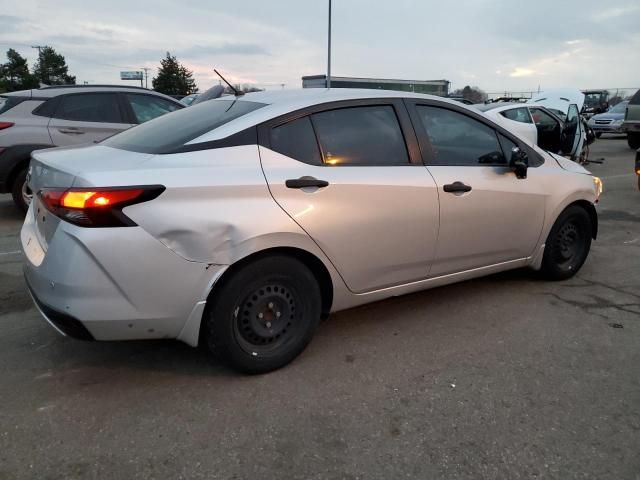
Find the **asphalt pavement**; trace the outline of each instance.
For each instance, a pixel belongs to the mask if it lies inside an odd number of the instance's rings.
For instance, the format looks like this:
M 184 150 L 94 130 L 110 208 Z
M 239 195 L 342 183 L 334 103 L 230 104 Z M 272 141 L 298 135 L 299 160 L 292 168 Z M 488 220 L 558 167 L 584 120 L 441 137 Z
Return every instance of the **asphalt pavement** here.
M 605 193 L 599 206 L 600 234 L 584 267 L 574 279 L 557 283 L 541 282 L 524 269 L 384 301 L 332 315 L 321 327 L 310 347 L 289 367 L 263 376 L 241 376 L 208 359 L 204 352 L 173 341 L 103 343 L 78 341 L 60 336 L 35 312 L 24 286 L 17 242 L 21 218 L 6 195 L 0 196 L 0 479 L 273 479 L 575 479 L 640 479 L 640 193 L 633 170 L 633 154 L 623 139 L 602 137 L 592 146 L 592 158 L 605 157 L 605 163 L 588 167 L 604 180 Z

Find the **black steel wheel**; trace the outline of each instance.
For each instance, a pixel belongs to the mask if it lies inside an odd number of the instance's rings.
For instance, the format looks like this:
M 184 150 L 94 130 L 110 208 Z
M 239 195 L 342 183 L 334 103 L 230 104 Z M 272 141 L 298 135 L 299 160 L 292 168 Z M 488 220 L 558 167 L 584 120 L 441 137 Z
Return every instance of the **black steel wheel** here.
M 592 228 L 590 216 L 584 208 L 575 205 L 567 208 L 558 218 L 552 228 L 547 239 L 541 270 L 546 277 L 553 280 L 560 280 L 569 278 L 576 274 L 582 266 L 586 259 L 590 250 L 592 235 Z
M 205 338 L 210 351 L 234 369 L 248 373 L 264 373 L 286 365 L 302 352 L 311 339 L 319 322 L 321 307 L 320 289 L 314 275 L 304 264 L 292 257 L 278 255 L 259 259 L 230 274 L 215 291 L 208 303 L 204 318 Z

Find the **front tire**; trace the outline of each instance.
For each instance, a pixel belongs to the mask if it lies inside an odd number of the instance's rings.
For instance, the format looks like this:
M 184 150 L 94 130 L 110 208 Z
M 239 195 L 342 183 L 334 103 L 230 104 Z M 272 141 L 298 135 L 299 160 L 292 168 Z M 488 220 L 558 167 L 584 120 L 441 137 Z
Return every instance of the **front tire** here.
M 17 207 L 26 213 L 32 198 L 31 192 L 26 183 L 27 169 L 22 169 L 16 176 L 13 182 L 11 194 L 14 202 Z
M 258 259 L 233 273 L 210 298 L 205 312 L 204 325 L 204 338 L 210 351 L 229 366 L 243 373 L 264 373 L 283 367 L 294 359 L 302 352 L 313 337 L 321 316 L 321 293 L 318 283 L 313 274 L 304 264 L 294 258 L 282 255 L 276 255 Z
M 600 137 L 601 139 L 602 133 L 603 132 L 596 132 L 595 135 L 595 137 L 599 139 Z
M 562 212 L 554 224 L 547 238 L 542 264 L 541 272 L 544 277 L 550 280 L 563 280 L 574 276 L 580 269 L 584 263 L 590 250 L 592 235 L 592 225 L 590 216 L 584 208 L 575 205 L 569 207 Z
M 628 133 L 628 134 L 627 138 L 629 147 L 635 150 L 636 149 L 640 148 L 640 133 Z

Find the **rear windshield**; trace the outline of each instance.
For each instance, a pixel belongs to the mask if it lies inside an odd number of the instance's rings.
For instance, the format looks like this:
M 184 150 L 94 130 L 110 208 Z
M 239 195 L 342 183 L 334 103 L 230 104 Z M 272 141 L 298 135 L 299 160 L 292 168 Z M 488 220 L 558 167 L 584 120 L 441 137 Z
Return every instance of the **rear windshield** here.
M 238 100 L 212 100 L 167 114 L 113 136 L 102 142 L 103 145 L 136 152 L 157 154 L 170 153 L 190 141 L 241 116 L 265 106 L 263 103 Z
M 633 96 L 630 100 L 629 103 L 629 105 L 640 105 L 640 88 Z
M 17 105 L 28 99 L 28 97 L 6 96 L 0 96 L 0 115 L 11 109 Z

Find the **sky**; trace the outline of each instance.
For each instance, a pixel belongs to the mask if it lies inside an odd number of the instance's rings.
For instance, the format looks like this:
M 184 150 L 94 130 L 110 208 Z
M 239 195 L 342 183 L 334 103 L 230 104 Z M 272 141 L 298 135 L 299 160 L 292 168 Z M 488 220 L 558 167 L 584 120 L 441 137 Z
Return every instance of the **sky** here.
M 453 89 L 476 85 L 488 92 L 527 91 L 556 87 L 598 88 L 640 87 L 640 1 L 540 0 L 526 2 L 515 0 L 459 0 L 455 2 L 423 0 L 333 0 L 332 75 L 423 80 L 448 79 Z M 78 83 L 137 83 L 119 81 L 119 71 L 148 67 L 152 77 L 167 50 L 192 71 L 201 91 L 219 82 L 212 69 L 217 68 L 234 83 L 248 83 L 264 88 L 300 88 L 302 76 L 326 73 L 328 0 L 242 0 L 238 1 L 196 0 L 185 1 L 155 0 L 92 2 L 85 0 L 20 0 L 0 9 L 0 52 L 15 47 L 32 65 L 38 54 L 32 45 L 50 45 L 63 55 Z

